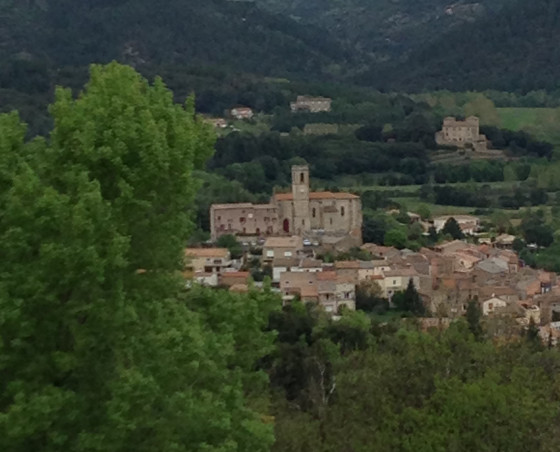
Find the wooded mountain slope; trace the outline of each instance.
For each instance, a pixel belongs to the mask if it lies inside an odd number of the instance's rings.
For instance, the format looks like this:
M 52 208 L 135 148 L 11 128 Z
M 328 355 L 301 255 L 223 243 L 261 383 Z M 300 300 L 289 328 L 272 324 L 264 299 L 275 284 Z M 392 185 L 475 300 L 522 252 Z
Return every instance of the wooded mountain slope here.
M 301 22 L 315 25 L 324 28 L 353 47 L 374 56 L 378 61 L 397 58 L 406 55 L 432 41 L 444 33 L 466 23 L 471 23 L 500 8 L 504 0 L 487 0 L 483 1 L 463 0 L 452 1 L 446 0 L 347 0 L 343 1 L 335 0 L 256 0 L 273 11 L 288 15 Z
M 556 0 L 518 0 L 506 6 L 499 12 L 495 12 L 473 24 L 464 25 L 440 37 L 409 57 L 405 62 L 392 65 L 381 70 L 375 70 L 360 80 L 364 83 L 395 90 L 415 91 L 421 89 L 450 89 L 455 91 L 493 89 L 508 91 L 528 91 L 536 89 L 559 90 L 560 70 L 560 2 Z

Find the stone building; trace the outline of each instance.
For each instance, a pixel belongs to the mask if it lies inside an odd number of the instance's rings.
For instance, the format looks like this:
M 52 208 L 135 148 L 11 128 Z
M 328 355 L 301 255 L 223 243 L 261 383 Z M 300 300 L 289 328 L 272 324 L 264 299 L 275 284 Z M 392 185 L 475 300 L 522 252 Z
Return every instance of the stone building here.
M 331 112 L 331 107 L 332 101 L 330 98 L 320 97 L 302 96 L 298 96 L 295 102 L 291 102 L 290 105 L 292 112 L 298 112 L 303 111 L 312 113 L 325 112 Z
M 292 166 L 292 193 L 277 193 L 273 195 L 270 204 L 256 205 L 250 203 L 234 204 L 212 204 L 210 212 L 211 234 L 213 241 L 223 234 L 267 236 L 281 235 L 319 238 L 324 237 L 351 238 L 356 246 L 361 244 L 362 214 L 360 197 L 350 193 L 310 192 L 309 185 L 309 166 Z
M 487 139 L 485 135 L 481 135 L 479 129 L 479 119 L 474 116 L 470 116 L 466 120 L 462 121 L 452 117 L 446 117 L 443 122 L 442 130 L 436 133 L 435 140 L 438 145 L 448 145 L 455 146 L 459 148 L 471 148 L 477 151 L 482 151 L 487 149 Z

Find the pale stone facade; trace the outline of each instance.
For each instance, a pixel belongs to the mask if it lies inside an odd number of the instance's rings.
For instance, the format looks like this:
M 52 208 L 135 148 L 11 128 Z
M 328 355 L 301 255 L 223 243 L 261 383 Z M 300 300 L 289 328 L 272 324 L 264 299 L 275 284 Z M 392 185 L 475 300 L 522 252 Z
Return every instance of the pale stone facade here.
M 331 112 L 331 107 L 332 101 L 330 98 L 320 97 L 302 96 L 298 96 L 295 102 L 291 102 L 290 105 L 292 112 L 306 111 L 311 113 L 326 112 Z
M 479 125 L 479 119 L 474 116 L 469 116 L 465 121 L 458 120 L 452 117 L 446 117 L 443 122 L 442 130 L 436 133 L 435 140 L 438 145 L 449 145 L 456 146 L 460 148 L 470 147 L 478 151 L 487 150 L 487 140 L 486 136 L 480 134 Z
M 213 240 L 224 234 L 269 236 L 280 235 L 307 237 L 317 236 L 322 237 L 350 237 L 356 246 L 361 244 L 362 213 L 360 197 L 350 193 L 310 192 L 309 187 L 309 168 L 305 166 L 292 166 L 292 193 L 278 193 L 273 196 L 270 204 L 262 205 L 254 205 L 249 203 L 212 205 L 210 213 L 211 233 Z

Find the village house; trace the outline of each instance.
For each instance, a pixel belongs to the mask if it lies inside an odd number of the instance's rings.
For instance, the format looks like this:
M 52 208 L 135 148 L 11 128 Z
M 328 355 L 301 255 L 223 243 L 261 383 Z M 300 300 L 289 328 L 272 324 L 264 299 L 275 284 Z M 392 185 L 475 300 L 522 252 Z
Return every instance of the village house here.
M 247 285 L 249 281 L 250 277 L 250 273 L 242 271 L 234 271 L 230 272 L 224 272 L 219 275 L 219 286 L 230 288 L 235 286 L 239 287 L 242 285 Z
M 416 289 L 420 288 L 420 279 L 418 274 L 413 268 L 406 268 L 404 269 L 396 269 L 384 272 L 383 275 L 383 280 L 379 281 L 384 297 L 390 300 L 395 292 L 405 291 L 411 279 Z
M 300 259 L 293 257 L 279 257 L 273 259 L 272 264 L 272 279 L 273 283 L 280 283 L 281 274 L 286 272 L 299 271 Z
M 338 275 L 335 271 L 325 271 L 321 272 L 285 272 L 280 275 L 280 289 L 284 304 L 291 302 L 295 297 L 299 297 L 303 302 L 315 302 L 322 306 L 326 312 L 334 314 L 338 313 L 341 307 L 345 306 L 347 309 L 355 310 L 355 284 L 346 278 Z
M 483 151 L 487 149 L 488 145 L 488 141 L 485 135 L 481 135 L 479 129 L 479 119 L 474 116 L 470 116 L 466 120 L 462 121 L 452 117 L 448 117 L 444 118 L 442 130 L 436 133 L 435 138 L 437 145 L 455 146 L 459 148 L 470 148 L 479 151 Z
M 233 118 L 239 120 L 247 120 L 253 118 L 254 114 L 252 109 L 248 107 L 244 107 L 238 106 L 240 107 L 235 107 L 233 108 L 229 111 L 229 115 Z
M 482 302 L 482 312 L 484 316 L 488 316 L 494 314 L 500 310 L 507 307 L 508 303 L 500 298 L 496 297 L 492 297 Z
M 193 272 L 205 272 L 220 273 L 224 268 L 231 267 L 232 263 L 230 252 L 225 248 L 187 248 L 184 253 L 185 257 L 185 268 Z
M 332 237 L 336 243 L 344 241 L 344 249 L 361 245 L 362 212 L 360 197 L 353 194 L 338 192 L 309 192 L 309 166 L 292 166 L 292 193 L 275 193 L 269 204 L 257 205 L 248 203 L 238 204 L 220 204 L 212 205 L 210 211 L 211 234 L 213 241 L 223 234 L 244 235 L 286 236 L 295 235 L 312 238 L 319 241 L 325 241 Z
M 298 258 L 304 246 L 302 237 L 297 236 L 293 236 L 291 237 L 271 237 L 267 238 L 263 246 L 263 262 L 271 262 L 279 258 Z
M 295 102 L 290 102 L 290 107 L 292 112 L 308 112 L 312 113 L 325 112 L 330 112 L 331 110 L 332 99 L 324 97 L 298 96 Z
M 215 128 L 222 128 L 220 129 L 226 128 L 228 124 L 225 118 L 205 118 L 204 121 L 208 124 Z

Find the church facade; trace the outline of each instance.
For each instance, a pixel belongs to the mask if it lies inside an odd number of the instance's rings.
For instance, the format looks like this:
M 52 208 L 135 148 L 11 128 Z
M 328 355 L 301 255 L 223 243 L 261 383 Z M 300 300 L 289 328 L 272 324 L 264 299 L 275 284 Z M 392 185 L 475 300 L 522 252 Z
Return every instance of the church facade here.
M 361 243 L 362 213 L 360 196 L 349 193 L 311 192 L 309 186 L 309 166 L 292 166 L 292 189 L 290 193 L 275 193 L 268 204 L 212 204 L 210 212 L 211 234 L 213 240 L 224 234 L 255 236 L 296 235 L 304 237 L 331 236 L 353 238 L 357 244 Z

